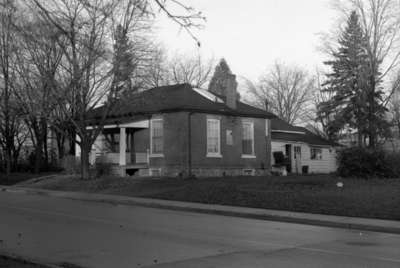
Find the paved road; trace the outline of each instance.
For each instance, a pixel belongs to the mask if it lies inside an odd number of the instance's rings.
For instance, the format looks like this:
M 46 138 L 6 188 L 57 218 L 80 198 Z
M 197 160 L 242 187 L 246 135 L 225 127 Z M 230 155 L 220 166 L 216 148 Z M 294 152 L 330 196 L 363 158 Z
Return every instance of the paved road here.
M 0 192 L 0 251 L 12 252 L 20 255 L 47 260 L 53 263 L 68 262 L 87 267 L 246 267 L 400 267 L 400 235 L 361 232 L 348 230 L 220 216 L 140 207 L 76 201 L 65 199 L 17 193 Z

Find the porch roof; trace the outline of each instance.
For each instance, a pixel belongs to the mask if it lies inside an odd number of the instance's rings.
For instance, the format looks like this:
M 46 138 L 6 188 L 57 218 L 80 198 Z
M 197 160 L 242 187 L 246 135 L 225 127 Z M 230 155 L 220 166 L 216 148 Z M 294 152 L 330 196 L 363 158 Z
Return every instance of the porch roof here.
M 146 118 L 150 115 L 160 113 L 165 113 L 183 111 L 227 115 L 245 117 L 262 118 L 266 118 L 270 119 L 276 117 L 273 114 L 238 101 L 236 109 L 231 109 L 224 103 L 213 101 L 203 96 L 192 88 L 189 84 L 177 84 L 179 85 L 166 86 L 154 88 L 134 95 L 127 99 L 120 100 L 108 116 L 106 120 L 108 124 L 113 123 L 119 123 L 138 120 Z M 90 123 L 96 123 L 102 116 L 104 107 L 98 107 L 90 116 Z

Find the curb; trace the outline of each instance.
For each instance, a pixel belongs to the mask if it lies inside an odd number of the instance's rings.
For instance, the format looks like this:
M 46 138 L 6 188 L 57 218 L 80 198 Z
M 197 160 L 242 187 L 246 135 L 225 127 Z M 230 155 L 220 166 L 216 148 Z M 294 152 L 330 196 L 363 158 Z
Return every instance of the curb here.
M 0 191 L 28 194 L 32 194 L 48 196 L 76 200 L 136 206 L 166 209 L 189 212 L 202 213 L 245 218 L 263 220 L 284 222 L 319 226 L 367 231 L 381 232 L 395 234 L 400 234 L 400 221 L 394 221 L 375 219 L 340 216 L 294 212 L 253 208 L 206 204 L 154 199 L 122 196 L 76 192 L 55 191 L 38 189 L 7 186 L 0 186 Z

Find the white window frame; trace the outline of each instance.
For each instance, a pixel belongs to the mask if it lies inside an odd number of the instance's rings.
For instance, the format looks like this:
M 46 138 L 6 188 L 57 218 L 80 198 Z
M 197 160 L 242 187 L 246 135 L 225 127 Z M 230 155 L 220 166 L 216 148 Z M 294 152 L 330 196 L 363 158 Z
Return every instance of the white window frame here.
M 164 123 L 162 118 L 155 118 L 150 120 L 150 157 L 164 157 Z M 153 122 L 155 122 L 156 121 L 160 121 L 162 122 L 162 126 L 163 130 L 162 129 L 163 148 L 163 152 L 161 153 L 153 153 Z
M 256 158 L 255 151 L 255 147 L 254 130 L 254 122 L 252 121 L 247 120 L 243 120 L 242 123 L 242 143 L 244 138 L 243 128 L 244 130 L 244 125 L 250 125 L 250 131 L 252 139 L 251 150 L 252 148 L 252 153 L 250 154 L 244 154 L 242 150 L 242 158 Z M 242 149 L 243 151 L 243 146 Z
M 206 150 L 207 152 L 206 157 L 219 158 L 223 157 L 222 156 L 221 151 L 221 136 L 220 119 L 212 118 L 207 118 L 206 129 Z M 209 122 L 215 122 L 217 123 L 218 141 L 218 145 L 217 147 L 218 151 L 216 152 L 210 152 L 208 151 L 209 145 Z

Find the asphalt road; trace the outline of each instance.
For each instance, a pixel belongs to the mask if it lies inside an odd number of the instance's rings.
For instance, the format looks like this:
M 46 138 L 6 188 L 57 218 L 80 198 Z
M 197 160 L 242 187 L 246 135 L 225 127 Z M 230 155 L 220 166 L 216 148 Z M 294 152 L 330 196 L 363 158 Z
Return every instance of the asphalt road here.
M 16 193 L 0 192 L 0 250 L 54 263 L 69 262 L 85 267 L 239 267 L 400 267 L 400 235 L 367 232 L 276 222 L 149 208 L 70 200 L 66 199 Z

